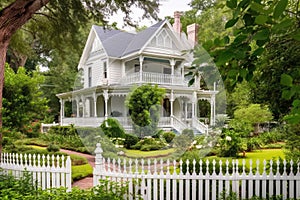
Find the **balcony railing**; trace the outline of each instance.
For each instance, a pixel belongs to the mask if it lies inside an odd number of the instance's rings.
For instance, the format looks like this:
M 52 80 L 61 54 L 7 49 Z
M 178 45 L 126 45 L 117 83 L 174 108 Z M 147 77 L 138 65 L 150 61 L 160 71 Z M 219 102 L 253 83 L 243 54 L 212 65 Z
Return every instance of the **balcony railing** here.
M 123 79 L 122 79 L 120 83 L 124 85 L 136 83 L 152 83 L 170 85 L 177 85 L 188 86 L 188 82 L 184 80 L 184 78 L 183 77 L 178 75 L 174 75 L 158 73 L 146 72 L 142 72 L 142 76 L 140 78 L 140 73 L 138 72 L 134 73 L 127 74 Z

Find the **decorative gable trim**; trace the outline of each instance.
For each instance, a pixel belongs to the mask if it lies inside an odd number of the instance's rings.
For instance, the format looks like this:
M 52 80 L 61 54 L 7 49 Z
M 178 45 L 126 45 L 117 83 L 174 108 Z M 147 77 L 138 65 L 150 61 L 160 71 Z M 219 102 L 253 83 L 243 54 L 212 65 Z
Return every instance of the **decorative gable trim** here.
M 183 47 L 180 42 L 180 38 L 174 33 L 173 28 L 167 20 L 164 20 L 164 24 L 163 22 L 161 25 L 156 31 L 149 39 L 144 45 L 139 52 L 140 55 L 145 49 L 152 41 L 155 38 L 159 36 L 160 32 L 162 32 L 162 30 L 164 30 L 168 33 L 171 38 L 171 39 L 175 44 L 178 48 L 183 49 Z M 167 26 L 167 28 L 164 28 L 164 26 Z
M 106 58 L 107 56 L 107 52 L 106 52 L 100 39 L 97 35 L 96 30 L 95 32 L 94 26 L 92 26 L 86 43 L 81 57 L 79 62 L 78 69 L 83 68 L 86 63 L 86 61 L 91 57 L 89 56 L 94 56 L 100 54 L 104 54 Z M 96 40 L 96 45 L 95 43 Z

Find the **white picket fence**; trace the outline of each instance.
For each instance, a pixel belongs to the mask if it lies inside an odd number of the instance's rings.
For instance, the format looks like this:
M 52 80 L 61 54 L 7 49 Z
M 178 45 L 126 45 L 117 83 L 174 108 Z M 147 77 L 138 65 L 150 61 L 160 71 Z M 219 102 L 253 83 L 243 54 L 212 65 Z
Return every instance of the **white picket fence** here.
M 14 177 L 19 177 L 23 175 L 25 171 L 29 172 L 32 176 L 34 183 L 39 187 L 43 189 L 63 187 L 66 187 L 69 192 L 71 189 L 71 161 L 70 156 L 54 156 L 35 154 L 25 154 L 5 153 L 1 153 L 0 169 L 2 169 L 2 173 L 7 173 L 5 174 L 11 173 Z
M 186 163 L 167 160 L 167 163 L 160 160 L 127 160 L 103 159 L 101 145 L 97 143 L 96 154 L 96 161 L 94 171 L 94 186 L 98 185 L 100 179 L 107 179 L 122 184 L 128 184 L 128 193 L 125 199 L 134 199 L 139 196 L 146 200 L 155 199 L 180 200 L 187 199 L 195 200 L 208 199 L 215 200 L 221 198 L 223 194 L 236 193 L 239 199 L 249 198 L 256 196 L 266 198 L 276 195 L 281 195 L 283 199 L 291 198 L 296 199 L 300 199 L 300 163 L 297 163 L 296 168 L 293 168 L 293 161 L 290 162 L 289 171 L 287 175 L 287 169 L 288 163 L 284 160 L 283 163 L 270 161 L 268 171 L 266 160 L 262 164 L 263 168 L 260 173 L 260 164 L 258 160 L 255 167 L 251 160 L 250 162 L 250 168 L 246 170 L 246 164 L 244 160 L 241 164 L 236 160 L 229 162 L 228 159 L 225 163 L 213 161 L 212 162 L 206 161 L 193 162 L 186 161 Z M 183 173 L 183 165 L 192 166 L 186 169 L 187 173 Z M 283 168 L 283 173 L 280 173 L 280 163 Z M 208 172 L 209 164 L 212 168 L 212 172 Z M 196 166 L 198 167 L 199 173 L 196 172 Z M 175 171 L 179 166 L 179 172 Z

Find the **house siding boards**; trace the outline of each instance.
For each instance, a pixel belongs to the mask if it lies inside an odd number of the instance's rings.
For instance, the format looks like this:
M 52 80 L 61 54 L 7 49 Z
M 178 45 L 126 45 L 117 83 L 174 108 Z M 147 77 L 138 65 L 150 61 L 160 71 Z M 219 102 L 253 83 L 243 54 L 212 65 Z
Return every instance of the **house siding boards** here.
M 114 60 L 110 59 L 108 70 L 109 72 L 109 84 L 119 84 L 122 77 L 122 67 L 121 69 L 122 64 L 120 60 Z

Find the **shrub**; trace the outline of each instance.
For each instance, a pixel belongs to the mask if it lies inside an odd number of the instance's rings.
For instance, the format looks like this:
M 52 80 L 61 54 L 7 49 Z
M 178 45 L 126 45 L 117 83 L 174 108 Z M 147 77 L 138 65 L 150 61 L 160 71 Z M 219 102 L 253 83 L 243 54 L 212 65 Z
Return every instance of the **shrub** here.
M 158 150 L 164 147 L 165 145 L 160 139 L 150 138 L 144 138 L 134 145 L 131 147 L 134 149 L 145 151 Z
M 185 129 L 182 131 L 182 135 L 188 136 L 191 140 L 192 139 L 194 138 L 194 134 L 193 130 L 189 129 Z
M 252 151 L 258 149 L 262 146 L 262 142 L 260 138 L 256 137 L 253 137 L 249 138 L 244 138 L 246 139 L 247 151 Z
M 88 164 L 88 162 L 87 158 L 79 155 L 74 154 L 70 154 L 71 162 L 72 166 L 75 166 Z
M 47 148 L 47 151 L 50 152 L 58 152 L 60 150 L 59 146 L 56 145 L 51 143 Z
M 225 132 L 221 134 L 221 136 L 219 140 L 219 144 L 220 146 L 218 156 L 223 157 L 237 157 L 239 152 L 243 148 L 242 143 L 241 137 L 238 133 L 233 130 L 225 130 Z
M 151 137 L 154 138 L 160 138 L 160 136 L 165 132 L 163 130 L 160 130 L 156 131 L 156 133 Z
M 73 125 L 69 125 L 71 126 L 53 126 L 49 129 L 48 134 L 55 134 L 65 136 L 74 136 L 78 135 L 76 129 Z
M 93 174 L 93 169 L 91 165 L 89 164 L 86 164 L 82 165 L 72 166 L 72 180 L 74 181 L 82 179 L 86 177 L 91 177 Z
M 123 128 L 119 122 L 118 121 L 118 120 L 111 118 L 106 119 L 108 120 L 103 121 L 103 122 L 100 126 L 105 135 L 109 137 L 118 138 L 124 138 L 125 136 L 125 132 Z
M 137 136 L 129 134 L 125 134 L 125 136 L 124 147 L 128 149 L 131 149 L 133 145 L 137 144 L 139 140 L 139 138 Z
M 23 176 L 17 179 L 11 175 L 5 175 L 0 172 L 0 199 L 37 199 L 41 200 L 46 199 L 70 199 L 74 200 L 89 199 L 117 200 L 122 200 L 124 196 L 128 190 L 128 187 L 120 184 L 116 182 L 105 180 L 100 180 L 100 183 L 96 186 L 89 190 L 82 190 L 77 188 L 73 188 L 70 192 L 66 192 L 66 188 L 54 188 L 46 190 L 39 189 L 35 187 L 33 183 L 32 178 L 29 174 L 25 172 Z M 91 170 L 91 168 L 89 169 L 86 170 Z
M 176 134 L 173 132 L 164 132 L 162 136 L 163 136 L 163 138 L 167 141 L 165 142 L 169 143 L 175 138 Z

